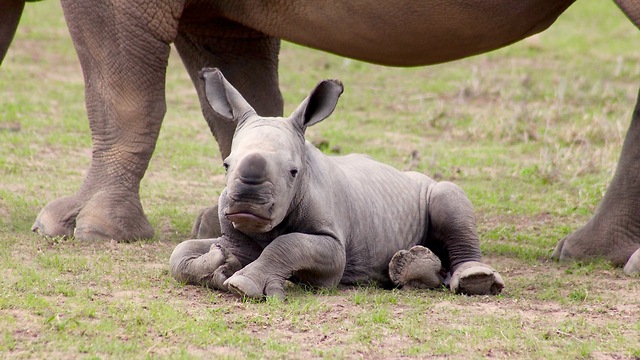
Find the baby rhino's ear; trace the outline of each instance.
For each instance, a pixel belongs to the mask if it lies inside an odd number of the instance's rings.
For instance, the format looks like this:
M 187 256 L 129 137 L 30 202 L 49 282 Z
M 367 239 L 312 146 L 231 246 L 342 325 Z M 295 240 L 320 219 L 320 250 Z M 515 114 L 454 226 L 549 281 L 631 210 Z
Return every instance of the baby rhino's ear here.
M 334 110 L 340 96 L 343 92 L 343 84 L 338 80 L 324 80 L 317 84 L 310 94 L 291 115 L 291 120 L 296 121 L 303 131 L 307 127 L 315 124 L 327 118 Z
M 214 112 L 225 118 L 236 122 L 247 117 L 247 113 L 255 113 L 255 111 L 243 97 L 224 77 L 219 69 L 215 68 L 204 68 L 200 73 L 200 77 L 204 82 L 206 98 Z

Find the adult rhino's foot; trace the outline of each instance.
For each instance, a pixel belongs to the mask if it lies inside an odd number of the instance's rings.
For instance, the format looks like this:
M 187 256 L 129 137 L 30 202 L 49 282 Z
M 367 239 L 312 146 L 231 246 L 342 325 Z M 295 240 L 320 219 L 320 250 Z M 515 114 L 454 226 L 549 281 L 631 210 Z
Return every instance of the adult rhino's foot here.
M 588 223 L 563 239 L 559 241 L 551 257 L 561 261 L 576 260 L 580 261 L 599 258 L 608 260 L 615 266 L 622 267 L 629 263 L 629 268 L 633 268 L 633 263 L 638 259 L 631 259 L 632 255 L 640 248 L 640 224 L 629 216 L 624 217 L 611 215 L 616 209 L 612 211 L 598 211 Z M 620 219 L 628 221 L 624 225 L 619 223 Z
M 421 246 L 415 246 L 410 249 L 398 251 L 392 258 L 389 264 L 389 275 L 391 280 L 395 286 L 407 289 L 415 288 L 420 289 L 431 289 L 439 287 L 443 284 L 443 280 L 440 274 L 442 268 L 440 259 L 428 248 Z
M 631 257 L 640 247 L 640 186 L 638 186 L 638 178 L 640 174 L 640 168 L 637 163 L 640 158 L 640 94 L 625 138 L 616 172 L 602 200 L 595 213 L 588 223 L 560 241 L 556 247 L 552 255 L 557 260 L 587 260 L 591 258 L 602 258 L 608 260 L 615 266 L 624 266 L 633 269 L 638 257 Z
M 450 289 L 455 293 L 469 295 L 496 295 L 500 293 L 504 287 L 504 283 L 499 273 L 489 266 L 483 263 L 474 261 L 470 261 L 461 264 L 454 272 L 451 277 L 450 284 Z
M 59 237 L 68 238 L 73 236 L 75 231 L 76 218 L 82 207 L 75 196 L 69 196 L 52 201 L 43 208 L 39 214 L 32 227 L 32 231 L 46 237 Z
M 243 274 L 242 271 L 236 273 L 225 281 L 224 284 L 228 289 L 231 292 L 241 297 L 247 297 L 251 298 L 262 299 L 266 296 L 268 297 L 272 296 L 284 301 L 285 296 L 284 285 L 284 279 L 271 279 L 264 281 L 255 281 L 250 277 Z
M 191 237 L 197 239 L 216 238 L 221 236 L 222 231 L 221 230 L 218 211 L 218 207 L 217 205 L 204 209 L 198 216 L 192 230 Z
M 52 202 L 45 206 L 38 216 L 31 230 L 47 237 L 75 237 L 80 240 L 104 240 L 129 241 L 153 238 L 154 231 L 144 214 L 138 196 L 132 193 L 124 193 L 101 191 L 92 196 L 84 202 L 76 195 L 59 199 Z

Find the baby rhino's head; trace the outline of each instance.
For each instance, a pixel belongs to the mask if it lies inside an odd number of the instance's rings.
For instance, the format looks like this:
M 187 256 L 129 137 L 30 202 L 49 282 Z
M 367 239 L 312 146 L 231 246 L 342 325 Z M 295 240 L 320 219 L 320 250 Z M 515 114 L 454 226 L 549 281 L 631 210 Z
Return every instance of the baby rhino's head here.
M 306 160 L 304 133 L 307 127 L 322 121 L 332 113 L 343 90 L 342 84 L 335 80 L 324 80 L 315 87 L 310 94 L 288 118 L 261 118 L 236 89 L 226 80 L 218 69 L 204 68 L 200 74 L 205 83 L 206 97 L 214 112 L 226 120 L 236 122 L 236 129 L 232 143 L 231 153 L 224 161 L 224 166 L 227 172 L 226 179 L 227 206 L 221 209 L 228 220 L 232 222 L 235 228 L 246 233 L 261 233 L 268 232 L 280 223 L 289 213 L 295 198 L 306 178 L 308 164 Z

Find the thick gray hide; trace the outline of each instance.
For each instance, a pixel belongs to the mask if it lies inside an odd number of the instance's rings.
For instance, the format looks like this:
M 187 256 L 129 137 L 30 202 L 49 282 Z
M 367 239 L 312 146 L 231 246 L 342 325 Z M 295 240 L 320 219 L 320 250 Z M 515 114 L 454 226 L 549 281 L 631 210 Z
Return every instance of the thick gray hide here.
M 330 80 L 321 82 L 289 118 L 264 118 L 259 116 L 217 69 L 204 69 L 201 75 L 205 83 L 207 97 L 214 111 L 237 124 L 231 152 L 224 164 L 227 169 L 227 186 L 220 197 L 219 208 L 222 236 L 216 239 L 189 240 L 176 247 L 170 259 L 171 273 L 177 280 L 232 291 L 244 296 L 259 297 L 266 295 L 284 296 L 284 282 L 288 279 L 322 287 L 359 283 L 375 282 L 384 286 L 433 287 L 440 285 L 443 275 L 450 272 L 453 291 L 471 294 L 498 294 L 504 286 L 499 274 L 482 262 L 472 205 L 460 188 L 449 182 L 437 182 L 417 172 L 402 172 L 362 155 L 328 157 L 303 139 L 305 128 L 330 116 L 343 89 L 341 82 Z

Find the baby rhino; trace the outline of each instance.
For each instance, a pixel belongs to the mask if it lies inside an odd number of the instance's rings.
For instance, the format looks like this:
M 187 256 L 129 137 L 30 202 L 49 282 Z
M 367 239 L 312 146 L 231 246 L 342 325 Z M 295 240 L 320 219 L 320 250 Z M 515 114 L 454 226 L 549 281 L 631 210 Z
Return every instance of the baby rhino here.
M 402 172 L 362 155 L 327 157 L 303 138 L 306 128 L 323 120 L 332 113 L 343 90 L 340 81 L 329 80 L 321 81 L 289 118 L 265 118 L 260 116 L 217 69 L 204 69 L 200 77 L 204 79 L 207 99 L 214 111 L 237 124 L 230 155 L 223 163 L 227 171 L 226 186 L 219 199 L 218 210 L 222 235 L 218 238 L 189 240 L 177 245 L 170 259 L 171 274 L 178 281 L 206 286 L 256 298 L 267 296 L 284 297 L 285 280 L 289 280 L 317 287 L 334 287 L 339 284 L 376 283 L 384 287 L 437 288 L 446 283 L 453 292 L 468 294 L 498 294 L 504 285 L 500 275 L 482 261 L 472 204 L 461 189 L 450 182 L 437 182 L 417 172 Z

